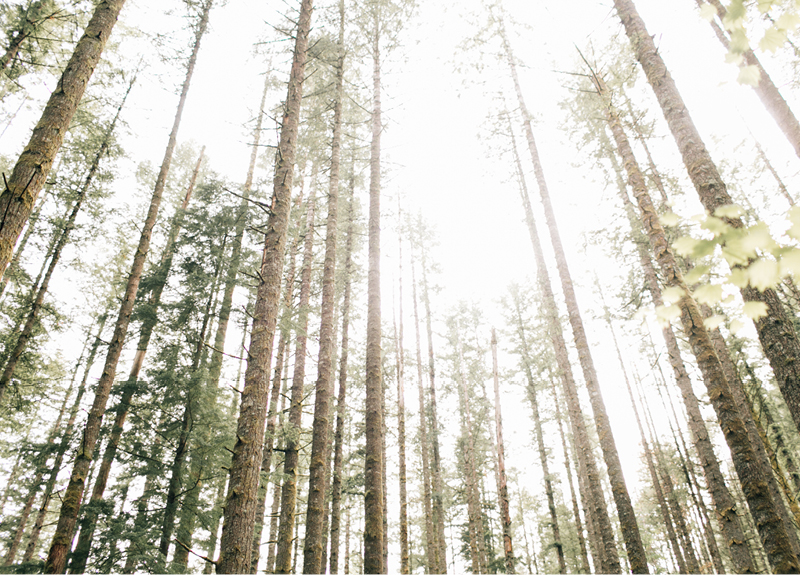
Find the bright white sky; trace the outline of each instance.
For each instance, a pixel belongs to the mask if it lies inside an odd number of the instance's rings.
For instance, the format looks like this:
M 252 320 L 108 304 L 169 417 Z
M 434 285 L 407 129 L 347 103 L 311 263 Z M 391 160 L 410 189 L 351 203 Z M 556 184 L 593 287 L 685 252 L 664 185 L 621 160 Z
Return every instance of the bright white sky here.
M 514 106 L 505 66 L 493 60 L 496 42 L 483 48 L 485 55 L 460 49 L 484 20 L 481 1 L 455 3 L 422 2 L 401 38 L 402 45 L 384 65 L 384 207 L 393 214 L 399 192 L 408 211 L 420 211 L 438 229 L 440 244 L 433 255 L 443 271 L 436 281 L 443 288 L 433 305 L 442 315 L 460 299 L 480 302 L 488 322 L 501 328 L 498 301 L 512 281 L 531 282 L 536 272 L 510 163 L 499 156 L 503 144 L 489 135 L 489 127 L 501 105 L 496 95 L 503 90 L 510 106 Z M 599 276 L 611 307 L 619 307 L 620 267 L 600 246 L 583 251 L 586 235 L 619 218 L 615 188 L 604 189 L 601 174 L 562 130 L 566 118 L 558 103 L 573 96 L 567 87 L 574 79 L 558 72 L 577 71 L 575 44 L 585 51 L 591 41 L 599 53 L 612 35 L 624 35 L 609 1 L 563 0 L 541 4 L 512 0 L 505 6 L 517 24 L 509 23 L 528 107 L 535 116 L 535 132 L 612 424 L 632 495 L 636 498 L 640 485 L 639 442 L 624 386 L 597 296 L 592 295 L 594 272 Z M 638 7 L 656 41 L 715 160 L 752 164 L 752 143 L 736 148 L 747 133 L 740 112 L 792 189 L 797 177 L 797 158 L 748 88 L 735 84 L 736 68 L 723 64 L 723 51 L 691 0 L 637 0 Z M 251 123 L 257 106 L 266 65 L 262 56 L 253 56 L 253 43 L 274 37 L 268 25 L 283 25 L 284 2 L 230 2 L 212 11 L 210 33 L 204 40 L 178 140 L 206 145 L 212 168 L 235 181 L 243 181 L 247 169 Z M 171 77 L 145 75 L 124 115 L 131 129 L 123 144 L 130 155 L 117 186 L 120 205 L 132 200 L 130 174 L 140 160 L 160 164 L 177 97 L 173 93 L 184 74 L 180 70 Z M 523 474 L 522 484 L 531 492 L 541 492 L 527 405 L 518 386 L 504 387 L 508 462 Z M 184 12 L 179 1 L 171 0 L 176 16 L 163 17 L 164 2 L 129 0 L 120 23 L 169 33 Z M 679 178 L 687 195 L 675 210 L 686 216 L 701 212 L 667 131 L 660 124 L 653 152 L 665 172 Z M 392 283 L 397 254 L 393 222 L 384 221 L 384 318 L 391 319 Z M 773 216 L 786 208 L 770 189 L 747 191 L 755 207 Z M 27 128 L 21 120 L 0 138 L 0 151 L 7 154 L 23 145 Z M 638 348 L 640 330 L 632 324 L 619 326 L 617 335 L 624 350 Z M 413 352 L 410 287 L 405 285 L 406 347 Z M 536 187 L 525 150 L 521 149 L 535 212 L 541 217 Z M 650 94 L 643 90 L 638 104 L 661 122 L 661 116 Z M 64 278 L 58 294 L 76 308 L 83 304 Z M 121 50 L 147 52 L 150 43 L 125 39 Z M 276 105 L 284 96 L 284 88 L 269 93 L 268 109 Z M 538 221 L 548 259 L 551 251 L 542 216 Z M 644 359 L 631 358 L 643 375 L 650 369 Z M 282 78 L 288 72 L 284 60 L 272 60 Z M 68 343 L 60 342 L 66 358 L 78 354 Z M 782 76 L 774 62 L 764 58 L 780 84 Z M 416 412 L 415 392 L 407 394 L 408 410 Z M 227 344 L 230 352 L 240 337 L 232 333 Z M 500 363 L 510 367 L 516 359 L 504 354 Z M 263 167 L 255 178 L 270 180 L 269 171 Z M 786 88 L 783 94 L 794 104 L 796 95 Z M 275 132 L 266 132 L 265 139 L 272 143 Z M 560 448 L 552 456 L 560 462 Z

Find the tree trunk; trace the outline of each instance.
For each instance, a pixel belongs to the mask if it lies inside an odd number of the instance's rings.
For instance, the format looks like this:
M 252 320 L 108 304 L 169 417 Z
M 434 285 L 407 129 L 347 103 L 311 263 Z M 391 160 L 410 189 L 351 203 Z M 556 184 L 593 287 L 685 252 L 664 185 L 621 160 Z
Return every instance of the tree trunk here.
M 501 516 L 503 535 L 503 544 L 506 568 L 506 573 L 516 573 L 515 564 L 516 560 L 514 556 L 511 535 L 511 523 L 509 499 L 505 466 L 505 450 L 503 438 L 501 405 L 500 404 L 499 377 L 497 363 L 497 340 L 494 328 L 492 328 L 492 342 L 493 372 L 495 399 L 495 418 L 497 453 L 499 509 Z
M 425 554 L 427 571 L 434 574 L 438 561 L 437 553 L 438 547 L 432 517 L 431 482 L 429 440 L 427 425 L 428 413 L 426 406 L 423 382 L 423 363 L 421 351 L 421 342 L 418 307 L 416 277 L 414 253 L 412 248 L 412 293 L 416 342 L 416 354 L 418 385 L 420 428 L 419 434 L 423 481 L 423 505 L 425 528 Z
M 580 514 L 580 510 L 574 487 L 572 473 L 572 468 L 562 423 L 562 416 L 560 410 L 560 401 L 557 395 L 555 380 L 551 378 L 551 391 L 554 399 L 554 403 L 556 411 L 556 419 L 558 426 L 561 439 L 565 466 L 572 502 L 575 525 L 581 557 L 581 563 L 584 573 L 590 573 L 591 569 L 589 563 L 585 538 Z
M 736 506 L 726 484 L 700 409 L 699 401 L 694 392 L 691 380 L 682 359 L 678 341 L 671 325 L 667 325 L 661 330 L 667 349 L 669 361 L 673 369 L 675 379 L 682 396 L 694 445 L 700 459 L 706 481 L 716 512 L 717 518 L 729 550 L 736 572 L 743 573 L 750 573 L 755 571 L 739 518 L 736 513 Z M 664 304 L 661 289 L 651 257 L 643 241 L 635 240 L 639 254 L 640 261 L 654 305 L 659 306 Z M 620 194 L 626 209 L 632 228 L 641 232 L 641 221 L 635 214 L 635 207 L 625 191 L 624 183 L 619 179 Z M 610 158 L 616 171 L 619 166 L 615 156 L 611 153 Z
M 627 486 L 623 474 L 615 441 L 606 410 L 576 297 L 547 187 L 533 134 L 530 119 L 517 78 L 516 67 L 504 30 L 502 34 L 506 55 L 510 67 L 523 120 L 523 125 L 552 243 L 555 253 L 556 263 L 570 322 L 593 412 L 598 436 L 606 465 L 623 537 L 633 573 L 649 573 L 647 560 Z
M 120 114 L 136 79 L 131 82 L 116 113 L 105 134 L 99 149 L 90 166 L 83 184 L 78 193 L 71 211 L 54 247 L 47 270 L 34 297 L 24 325 L 17 339 L 16 344 L 6 362 L 3 372 L 0 376 L 0 398 L 11 380 L 17 365 L 27 347 L 39 318 L 39 314 L 44 302 L 52 275 L 59 261 L 61 254 L 69 239 L 70 232 L 74 229 L 76 219 L 95 176 L 101 160 L 106 153 Z
M 531 356 L 521 313 L 521 306 L 518 295 L 512 293 L 516 324 L 516 330 L 520 340 L 522 354 L 521 358 L 526 377 L 528 381 L 527 395 L 531 405 L 534 424 L 534 430 L 538 447 L 540 463 L 544 480 L 550 516 L 550 525 L 553 535 L 553 543 L 547 547 L 552 547 L 556 550 L 560 573 L 566 574 L 566 568 L 553 488 L 542 427 L 535 383 L 531 367 Z
M 780 572 L 793 572 L 800 569 L 800 564 L 792 549 L 789 538 L 767 487 L 765 473 L 750 442 L 744 422 L 732 395 L 731 390 L 697 304 L 689 293 L 671 250 L 668 245 L 642 176 L 615 111 L 607 104 L 607 118 L 640 209 L 641 217 L 650 240 L 652 248 L 661 267 L 667 285 L 678 287 L 686 293 L 679 302 L 682 324 L 696 358 L 718 419 L 727 443 L 731 450 L 735 467 L 766 550 L 775 569 Z M 594 75 L 596 86 L 606 103 L 608 94 L 602 81 Z
M 62 143 L 67 130 L 121 10 L 125 0 L 103 0 L 97 6 L 62 75 L 45 108 L 28 144 L 18 160 L 0 197 L 0 212 L 4 213 L 0 226 L 0 278 L 10 262 L 14 245 L 33 209 L 37 196 L 45 183 L 55 157 Z M 0 400 L 4 391 L 0 390 Z
M 206 29 L 212 0 L 206 0 L 203 13 L 198 26 L 193 51 L 187 66 L 187 71 L 168 143 L 156 183 L 126 286 L 125 293 L 111 342 L 109 346 L 104 369 L 96 388 L 94 403 L 89 413 L 82 442 L 77 453 L 69 484 L 63 497 L 59 521 L 45 566 L 45 573 L 64 573 L 66 566 L 66 559 L 73 535 L 84 489 L 84 484 L 98 437 L 110 390 L 115 378 L 117 365 L 127 333 L 131 314 L 146 258 L 149 251 L 151 235 L 155 225 L 176 141 L 181 118 L 202 37 Z M 121 1 L 105 0 L 98 8 L 122 5 Z M 2 240 L 0 236 L 0 268 L 2 266 Z M 5 226 L 0 235 L 5 232 Z
M 527 225 L 534 252 L 539 288 L 543 298 L 549 325 L 549 333 L 561 378 L 574 440 L 577 446 L 578 474 L 586 479 L 580 489 L 583 501 L 590 511 L 586 522 L 595 532 L 597 544 L 596 549 L 599 556 L 594 557 L 595 569 L 605 573 L 619 573 L 621 569 L 608 511 L 600 484 L 600 478 L 595 459 L 590 444 L 564 337 L 550 280 L 544 258 L 516 145 L 509 119 L 509 133 L 511 137 L 521 197 L 525 213 Z
M 432 453 L 432 470 L 433 510 L 432 517 L 437 548 L 435 557 L 439 560 L 435 573 L 442 574 L 447 574 L 447 552 L 444 525 L 443 485 L 439 444 L 439 426 L 436 399 L 435 374 L 435 360 L 433 343 L 432 320 L 429 287 L 427 276 L 427 270 L 426 251 L 423 250 L 421 263 L 422 279 L 422 300 L 425 307 L 426 319 L 426 328 L 428 344 L 428 372 L 430 383 L 431 437 Z
M 138 378 L 153 331 L 157 323 L 157 312 L 163 290 L 166 285 L 171 268 L 174 252 L 174 244 L 181 230 L 183 215 L 191 198 L 204 154 L 204 147 L 199 157 L 182 203 L 172 218 L 166 246 L 159 266 L 156 272 L 158 280 L 154 283 L 147 304 L 153 313 L 142 322 L 133 364 L 116 409 L 115 420 L 106 446 L 90 500 L 90 506 L 86 509 L 80 522 L 80 533 L 70 566 L 71 573 L 81 573 L 85 571 L 86 562 L 90 552 L 98 515 L 96 509 L 103 497 L 124 429 L 124 425 L 131 408 L 132 400 L 138 389 Z
M 334 443 L 334 460 L 331 501 L 330 542 L 330 574 L 339 573 L 339 541 L 342 489 L 344 427 L 345 423 L 348 367 L 348 352 L 352 271 L 352 256 L 354 236 L 354 202 L 355 174 L 351 171 L 349 186 L 348 217 L 347 236 L 345 242 L 344 271 L 344 291 L 342 305 L 342 331 L 339 380 L 339 387 L 337 399 L 337 413 Z
M 333 360 L 335 344 L 334 335 L 335 280 L 340 160 L 342 121 L 342 110 L 344 91 L 344 42 L 345 14 L 344 1 L 340 0 L 339 5 L 340 18 L 336 78 L 327 219 L 326 226 L 326 241 L 322 282 L 321 321 L 319 337 L 318 377 L 315 386 L 316 393 L 312 431 L 312 444 L 309 474 L 309 486 L 303 555 L 303 572 L 312 574 L 324 572 L 322 560 L 324 539 L 322 526 L 325 507 L 329 463 L 328 450 L 330 422 L 330 408 L 334 371 Z
M 399 484 L 400 510 L 400 542 L 401 574 L 406 575 L 410 573 L 409 564 L 409 545 L 408 532 L 406 452 L 405 420 L 404 379 L 403 317 L 402 264 L 402 240 L 401 236 L 398 240 L 398 267 L 399 299 L 398 303 L 399 309 L 399 332 L 396 317 L 394 319 L 394 329 L 398 399 L 397 403 L 398 415 Z M 402 222 L 402 212 L 400 208 L 400 201 L 398 195 L 398 220 Z
M 382 400 L 384 395 L 382 381 L 381 347 L 380 238 L 380 203 L 381 175 L 380 140 L 382 127 L 381 118 L 380 39 L 379 16 L 375 13 L 372 43 L 373 75 L 373 105 L 371 121 L 372 135 L 370 154 L 368 269 L 368 301 L 367 318 L 365 428 L 366 438 L 365 465 L 365 480 L 364 572 L 372 574 L 383 573 L 384 525 L 383 485 L 384 465 L 382 454 L 382 431 L 383 423 Z
M 291 399 L 288 421 L 291 431 L 286 440 L 284 451 L 285 458 L 283 472 L 284 480 L 281 491 L 281 507 L 275 571 L 279 573 L 292 573 L 292 543 L 297 538 L 294 530 L 298 487 L 300 435 L 302 424 L 302 410 L 304 398 L 305 369 L 307 350 L 307 336 L 313 253 L 313 244 L 317 164 L 312 168 L 311 183 L 311 190 L 308 200 L 303 259 L 301 271 L 300 299 L 296 332 L 295 359 Z
M 296 33 L 295 48 L 278 148 L 271 211 L 266 228 L 264 254 L 262 259 L 244 387 L 237 430 L 237 438 L 230 470 L 230 487 L 224 511 L 220 561 L 217 566 L 217 573 L 244 573 L 250 569 L 257 494 L 263 451 L 264 428 L 266 418 L 268 377 L 279 304 L 280 287 L 287 234 L 298 127 L 313 0 L 302 0 Z
M 466 496 L 468 511 L 470 547 L 473 573 L 486 573 L 486 554 L 482 516 L 482 508 L 477 476 L 475 447 L 472 418 L 469 400 L 469 392 L 466 385 L 466 378 L 464 372 L 464 364 L 461 342 L 458 338 L 456 344 L 458 352 L 458 371 L 460 398 L 460 402 L 463 412 L 462 435 L 465 441 L 464 452 L 464 473 L 466 484 Z M 456 337 L 459 338 L 460 326 L 456 325 L 455 329 Z
M 634 6 L 632 0 L 613 0 L 639 61 L 655 93 L 674 138 L 677 144 L 690 177 L 706 210 L 713 214 L 717 208 L 733 203 L 724 183 L 689 115 L 675 84 Z M 794 420 L 800 429 L 800 342 L 793 324 L 774 290 L 770 289 L 761 292 L 751 287 L 741 288 L 742 295 L 745 301 L 758 301 L 767 304 L 768 314 L 755 322 L 761 344 Z M 744 226 L 740 219 L 726 219 L 727 223 L 736 227 Z

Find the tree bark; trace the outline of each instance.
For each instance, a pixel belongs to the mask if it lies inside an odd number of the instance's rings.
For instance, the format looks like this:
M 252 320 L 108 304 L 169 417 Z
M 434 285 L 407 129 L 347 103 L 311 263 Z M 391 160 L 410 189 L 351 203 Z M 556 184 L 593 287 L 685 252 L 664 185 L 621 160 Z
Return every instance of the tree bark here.
M 516 574 L 515 562 L 511 532 L 511 523 L 509 499 L 505 466 L 505 449 L 503 437 L 502 414 L 501 412 L 499 378 L 497 362 L 497 341 L 496 334 L 493 327 L 491 339 L 493 363 L 493 374 L 495 398 L 495 418 L 497 453 L 499 509 L 501 516 L 506 573 Z
M 713 214 L 717 208 L 734 203 L 689 114 L 673 80 L 651 37 L 631 0 L 613 0 L 637 57 L 658 100 L 681 154 L 689 175 L 706 210 Z M 759 338 L 796 425 L 800 428 L 800 342 L 793 324 L 774 290 L 770 289 L 761 292 L 750 286 L 741 290 L 744 301 L 758 301 L 767 304 L 768 314 L 755 322 Z M 726 219 L 727 223 L 736 227 L 744 226 L 740 219 Z
M 382 381 L 381 350 L 380 233 L 381 148 L 380 141 L 382 128 L 381 114 L 380 39 L 379 15 L 375 12 L 372 36 L 373 84 L 371 128 L 372 134 L 370 157 L 368 265 L 368 301 L 367 318 L 365 423 L 366 443 L 364 476 L 365 480 L 364 572 L 372 574 L 383 573 L 384 524 L 383 484 L 384 466 L 382 454 L 382 432 L 383 422 L 382 399 L 384 395 Z
M 354 237 L 354 202 L 355 174 L 351 171 L 349 186 L 348 216 L 347 235 L 345 242 L 344 271 L 344 290 L 342 304 L 342 331 L 339 379 L 339 387 L 337 399 L 337 414 L 334 441 L 334 462 L 332 483 L 330 533 L 330 574 L 339 573 L 339 541 L 342 489 L 344 427 L 345 423 L 346 409 L 350 312 L 351 285 L 352 279 L 352 256 Z
M 337 225 L 340 171 L 342 111 L 344 92 L 344 44 L 345 14 L 344 1 L 339 1 L 339 12 L 340 16 L 334 109 L 327 219 L 326 224 L 326 241 L 322 282 L 321 320 L 319 338 L 318 377 L 315 386 L 315 399 L 307 508 L 303 557 L 303 572 L 307 574 L 321 573 L 325 569 L 322 561 L 324 536 L 322 527 L 325 508 L 329 459 L 328 454 L 331 402 L 334 374 L 333 358 L 335 345 L 334 336 L 335 279 L 337 240 Z
M 731 450 L 735 468 L 743 487 L 752 514 L 773 567 L 780 572 L 793 572 L 800 569 L 800 564 L 792 549 L 788 536 L 766 484 L 765 471 L 757 459 L 746 430 L 745 424 L 733 398 L 730 387 L 708 332 L 703 324 L 703 317 L 696 303 L 689 293 L 671 250 L 668 245 L 642 176 L 616 113 L 608 100 L 609 96 L 601 79 L 593 75 L 596 87 L 606 103 L 608 121 L 639 206 L 642 220 L 656 258 L 660 265 L 667 285 L 678 287 L 686 293 L 679 302 L 682 324 L 696 358 L 724 436 Z
M 176 142 L 178 130 L 196 61 L 201 39 L 207 26 L 208 14 L 212 0 L 207 0 L 197 31 L 193 51 L 187 66 L 187 71 L 174 121 L 138 245 L 132 264 L 119 314 L 108 350 L 104 369 L 96 388 L 94 403 L 89 413 L 82 442 L 79 446 L 69 484 L 63 498 L 59 521 L 45 566 L 45 573 L 64 573 L 66 566 L 66 559 L 77 521 L 87 473 L 92 460 L 92 454 L 98 438 L 103 415 L 115 376 L 117 365 L 127 333 L 131 314 L 146 258 L 149 251 L 151 235 L 156 222 L 160 205 Z M 121 6 L 121 1 L 113 2 L 109 0 L 100 4 L 98 11 L 103 7 Z M 3 241 L 0 236 L 0 267 L 4 264 L 2 260 Z M 0 235 L 5 232 L 5 226 Z
M 0 225 L 0 279 L 11 259 L 14 245 L 31 213 L 37 197 L 45 183 L 53 162 L 88 83 L 124 4 L 124 0 L 103 0 L 97 6 L 62 75 L 45 108 L 28 144 L 18 160 L 0 197 L 0 211 L 3 215 Z M 3 393 L 0 389 L 0 400 Z
M 731 556 L 736 571 L 740 573 L 750 573 L 755 571 L 739 518 L 736 513 L 735 502 L 726 484 L 700 409 L 699 401 L 694 392 L 691 381 L 682 358 L 677 338 L 671 325 L 662 328 L 662 335 L 667 348 L 668 358 L 673 370 L 675 379 L 682 396 L 694 445 L 699 457 L 706 481 L 716 512 L 716 516 Z M 636 240 L 640 261 L 654 306 L 664 305 L 661 289 L 651 257 L 644 242 Z M 641 220 L 636 216 L 635 207 L 625 191 L 624 184 L 620 179 L 620 196 L 627 212 L 632 228 L 641 234 Z M 611 153 L 610 158 L 616 172 L 619 166 L 615 156 Z
M 300 436 L 302 424 L 302 410 L 304 398 L 305 370 L 307 350 L 307 336 L 313 255 L 313 246 L 316 180 L 317 168 L 316 163 L 312 169 L 311 184 L 311 191 L 308 199 L 303 258 L 300 277 L 301 277 L 299 308 L 296 332 L 295 358 L 290 409 L 288 419 L 290 432 L 286 439 L 284 450 L 285 458 L 283 472 L 284 479 L 281 492 L 281 509 L 275 573 L 292 573 L 292 544 L 297 537 L 294 531 L 297 499 L 297 478 L 299 474 L 299 460 Z
M 312 8 L 312 0 L 302 0 L 295 40 L 295 47 L 277 155 L 271 211 L 266 228 L 264 253 L 261 264 L 245 381 L 237 427 L 237 438 L 230 470 L 230 486 L 224 511 L 220 561 L 217 566 L 217 573 L 244 573 L 250 569 L 257 494 L 263 451 L 264 430 L 266 417 L 268 377 L 279 305 L 280 285 L 287 234 L 296 146 Z

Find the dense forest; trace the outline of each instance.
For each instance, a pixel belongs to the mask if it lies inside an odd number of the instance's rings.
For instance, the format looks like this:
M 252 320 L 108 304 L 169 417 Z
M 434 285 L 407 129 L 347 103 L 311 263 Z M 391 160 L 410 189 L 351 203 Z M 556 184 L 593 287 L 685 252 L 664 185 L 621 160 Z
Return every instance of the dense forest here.
M 413 0 L 240 2 L 220 0 L 6 0 L 0 8 L 0 573 L 800 573 L 800 303 L 800 121 L 800 3 L 792 0 L 611 0 L 417 2 Z

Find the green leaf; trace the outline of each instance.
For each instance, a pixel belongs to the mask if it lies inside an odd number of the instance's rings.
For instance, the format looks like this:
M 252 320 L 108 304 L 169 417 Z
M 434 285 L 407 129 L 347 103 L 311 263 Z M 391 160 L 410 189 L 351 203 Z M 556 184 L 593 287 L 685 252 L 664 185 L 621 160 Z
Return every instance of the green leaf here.
M 747 269 L 738 268 L 734 268 L 731 272 L 727 279 L 728 282 L 739 288 L 743 288 L 746 287 L 749 281 L 749 275 Z
M 705 275 L 709 272 L 709 266 L 703 265 L 698 265 L 688 272 L 684 278 L 686 283 L 690 285 L 700 282 Z
M 744 308 L 744 314 L 751 319 L 755 321 L 767 315 L 767 305 L 763 302 L 750 301 L 745 303 Z
M 701 258 L 709 255 L 713 253 L 717 246 L 717 242 L 713 240 L 702 240 L 698 242 L 693 251 L 693 257 L 697 258 Z
M 722 303 L 728 305 L 732 304 L 735 300 L 735 297 L 732 293 L 722 300 Z
M 708 318 L 704 319 L 704 324 L 707 329 L 711 330 L 715 329 L 724 322 L 726 316 L 720 315 L 715 315 Z
M 730 51 L 741 54 L 749 50 L 750 46 L 744 28 L 740 26 L 738 29 L 733 29 L 730 34 Z
M 744 62 L 744 57 L 742 53 L 728 52 L 725 57 L 725 61 L 730 64 L 734 64 L 738 66 Z
M 774 2 L 774 0 L 758 0 L 758 7 L 759 11 L 763 14 L 768 13 L 771 8 Z
M 726 8 L 726 20 L 730 20 L 735 21 L 744 18 L 746 14 L 746 9 L 743 0 L 732 0 Z
M 660 306 L 656 307 L 656 316 L 660 324 L 664 325 L 677 318 L 680 316 L 681 311 L 679 307 L 674 305 L 670 305 L 668 306 Z
M 768 288 L 774 287 L 780 280 L 779 268 L 778 263 L 772 260 L 761 259 L 752 263 L 748 268 L 750 284 L 758 290 L 763 291 Z
M 744 214 L 744 210 L 739 206 L 735 204 L 731 204 L 718 207 L 713 214 L 717 217 L 721 218 L 725 217 L 730 218 L 739 218 Z
M 796 249 L 792 249 L 783 255 L 780 260 L 780 275 L 783 277 L 791 273 L 796 277 L 800 277 L 800 250 Z
M 705 220 L 701 225 L 702 228 L 712 232 L 716 236 L 721 235 L 731 230 L 731 226 L 729 225 L 723 220 L 717 217 L 712 216 L 708 216 Z
M 739 74 L 737 79 L 739 83 L 756 87 L 759 85 L 761 75 L 758 67 L 754 65 L 744 66 L 740 68 Z
M 759 48 L 764 51 L 769 51 L 774 53 L 783 46 L 786 40 L 786 32 L 775 27 L 770 27 L 765 33 L 759 44 Z
M 704 3 L 700 8 L 700 17 L 707 21 L 711 22 L 718 13 L 716 7 L 708 3 Z
M 683 288 L 679 287 L 670 287 L 662 290 L 662 297 L 664 301 L 670 304 L 677 303 L 686 293 Z
M 746 229 L 741 238 L 741 244 L 750 257 L 754 257 L 756 249 L 764 250 L 771 253 L 779 247 L 773 238 L 767 225 L 763 221 L 758 223 Z
M 792 225 L 790 229 L 787 231 L 787 235 L 796 240 L 800 240 L 800 206 L 796 206 L 787 211 L 787 217 Z
M 732 320 L 729 327 L 729 331 L 734 334 L 738 333 L 743 327 L 744 329 L 744 323 L 737 319 L 733 319 L 735 320 Z
M 677 226 L 680 222 L 680 218 L 675 213 L 671 212 L 666 212 L 659 217 L 659 222 L 664 226 Z
M 741 241 L 737 240 L 728 242 L 722 247 L 722 254 L 728 264 L 731 266 L 746 264 L 750 257 L 752 257 L 750 253 L 743 248 Z
M 785 13 L 776 20 L 775 24 L 779 29 L 787 31 L 792 31 L 796 29 L 800 24 L 800 18 L 797 14 L 791 13 Z
M 678 254 L 684 257 L 692 257 L 694 250 L 700 243 L 700 241 L 687 236 L 684 236 L 677 239 L 672 245 Z
M 706 285 L 702 285 L 695 290 L 693 294 L 695 299 L 698 303 L 712 305 L 721 301 L 723 295 L 722 290 L 722 286 L 717 284 L 710 284 Z

